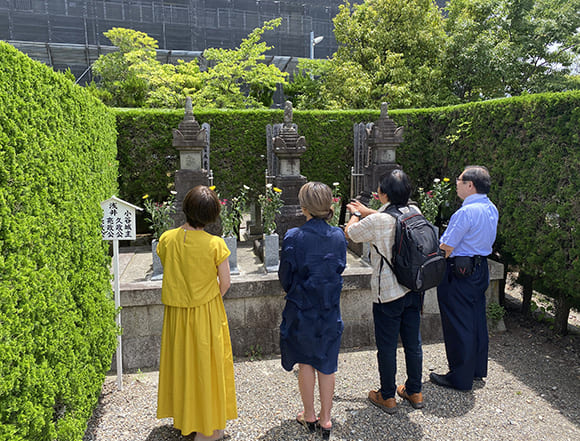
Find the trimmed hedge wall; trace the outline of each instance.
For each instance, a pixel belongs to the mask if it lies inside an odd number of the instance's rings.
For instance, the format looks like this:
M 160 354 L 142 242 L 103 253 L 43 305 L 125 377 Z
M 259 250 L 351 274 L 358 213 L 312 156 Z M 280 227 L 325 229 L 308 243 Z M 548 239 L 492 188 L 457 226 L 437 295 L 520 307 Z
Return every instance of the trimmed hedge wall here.
M 142 196 L 148 194 L 153 199 L 159 202 L 167 198 L 174 181 L 174 172 L 178 166 L 178 153 L 172 145 L 172 129 L 177 128 L 184 115 L 184 110 L 117 109 L 117 117 L 120 177 L 119 182 L 121 195 L 128 201 L 138 205 L 142 203 Z M 283 110 L 234 111 L 230 110 L 211 110 L 194 114 L 199 124 L 210 123 L 210 165 L 214 173 L 215 184 L 221 195 L 228 197 L 246 185 L 257 191 L 262 191 L 265 181 L 265 171 L 267 166 L 266 125 L 283 122 Z M 349 179 L 353 153 L 352 127 L 355 122 L 376 119 L 380 113 L 373 111 L 339 112 L 326 112 L 318 111 L 300 112 L 294 111 L 294 122 L 298 124 L 300 134 L 306 137 L 308 148 L 301 161 L 301 172 L 310 178 L 329 183 L 340 181 L 347 190 L 350 185 Z
M 429 188 L 434 178 L 455 177 L 469 164 L 481 164 L 489 167 L 493 181 L 490 197 L 498 206 L 500 213 L 499 235 L 495 247 L 506 263 L 517 264 L 520 270 L 533 276 L 537 288 L 555 297 L 561 304 L 560 311 L 567 311 L 571 305 L 580 306 L 580 259 L 578 247 L 580 240 L 580 139 L 580 91 L 566 93 L 534 95 L 435 109 L 395 110 L 388 113 L 397 125 L 405 127 L 404 142 L 397 151 L 397 159 L 417 187 Z M 145 192 L 158 202 L 166 198 L 177 166 L 177 153 L 172 146 L 172 129 L 177 127 L 183 117 L 184 111 L 117 110 L 121 196 L 138 205 Z M 244 184 L 256 189 L 263 189 L 266 164 L 266 125 L 284 121 L 282 110 L 261 111 L 225 111 L 195 112 L 198 123 L 208 122 L 211 126 L 211 163 L 218 191 L 227 198 Z M 339 181 L 346 196 L 350 187 L 350 169 L 353 163 L 353 123 L 377 121 L 380 112 L 376 111 L 294 111 L 294 119 L 300 134 L 306 137 L 308 148 L 301 161 L 301 172 L 310 179 L 328 183 Z
M 114 194 L 117 188 L 116 133 L 114 115 L 103 105 L 64 76 L 29 58 L 6 43 L 0 42 L 0 440 L 80 440 L 96 403 L 116 345 L 115 313 L 110 280 L 108 244 L 101 239 L 101 211 L 99 203 Z

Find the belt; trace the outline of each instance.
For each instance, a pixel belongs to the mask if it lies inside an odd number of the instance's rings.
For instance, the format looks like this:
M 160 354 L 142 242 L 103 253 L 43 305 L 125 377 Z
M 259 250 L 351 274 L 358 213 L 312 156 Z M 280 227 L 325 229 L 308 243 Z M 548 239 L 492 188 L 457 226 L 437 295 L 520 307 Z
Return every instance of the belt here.
M 456 257 L 467 258 L 467 257 L 471 258 L 474 264 L 475 265 L 476 265 L 480 264 L 485 257 L 486 256 L 475 255 L 477 256 L 457 256 L 448 258 L 448 260 L 450 263 L 454 263 L 456 258 Z

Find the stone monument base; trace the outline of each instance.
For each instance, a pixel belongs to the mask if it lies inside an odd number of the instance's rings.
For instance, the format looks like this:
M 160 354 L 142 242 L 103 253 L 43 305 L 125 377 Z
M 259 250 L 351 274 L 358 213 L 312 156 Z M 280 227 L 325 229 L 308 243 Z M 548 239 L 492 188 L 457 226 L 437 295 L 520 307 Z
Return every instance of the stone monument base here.
M 208 172 L 205 170 L 194 170 L 182 169 L 175 172 L 175 189 L 177 193 L 175 200 L 175 207 L 176 211 L 173 215 L 174 223 L 174 227 L 184 224 L 186 220 L 182 208 L 184 198 L 191 189 L 199 185 L 209 186 L 209 181 Z M 207 225 L 205 230 L 211 234 L 221 236 L 222 230 L 220 219 L 218 221 L 212 224 Z
M 276 217 L 276 233 L 278 233 L 281 242 L 289 229 L 303 225 L 306 221 L 306 217 L 302 213 L 301 207 L 298 205 L 285 205 L 280 209 L 280 213 Z
M 238 261 L 239 275 L 232 275 L 232 284 L 224 299 L 231 336 L 232 348 L 235 356 L 243 357 L 252 346 L 260 345 L 263 355 L 279 354 L 279 326 L 282 319 L 281 315 L 285 305 L 285 294 L 275 273 L 265 273 L 262 261 L 254 255 L 251 242 L 240 242 L 238 248 Z M 161 301 L 161 281 L 151 281 L 151 247 L 141 247 L 137 249 L 121 248 L 120 263 L 121 312 L 123 331 L 123 369 L 129 371 L 140 369 L 158 369 L 164 306 Z M 347 267 L 343 274 L 344 282 L 340 300 L 344 330 L 341 342 L 341 349 L 348 350 L 375 345 L 370 282 L 372 269 L 349 251 L 347 255 Z M 432 289 L 425 294 L 421 327 L 423 342 L 442 341 L 442 332 L 436 290 Z M 485 296 L 488 302 L 498 302 L 500 286 L 503 275 L 503 265 L 488 259 L 491 282 Z M 505 329 L 501 320 L 496 329 Z M 115 369 L 116 363 L 114 359 L 111 368 Z

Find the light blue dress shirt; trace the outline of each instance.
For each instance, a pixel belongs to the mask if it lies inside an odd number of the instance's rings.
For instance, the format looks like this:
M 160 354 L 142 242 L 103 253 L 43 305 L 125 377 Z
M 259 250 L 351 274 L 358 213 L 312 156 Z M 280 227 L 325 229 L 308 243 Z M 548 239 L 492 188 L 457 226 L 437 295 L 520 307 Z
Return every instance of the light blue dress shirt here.
M 448 227 L 441 238 L 439 242 L 454 248 L 451 257 L 462 256 L 487 256 L 491 254 L 492 250 L 492 246 L 496 238 L 498 218 L 498 210 L 485 194 L 474 194 L 465 198 L 461 208 L 452 215 Z

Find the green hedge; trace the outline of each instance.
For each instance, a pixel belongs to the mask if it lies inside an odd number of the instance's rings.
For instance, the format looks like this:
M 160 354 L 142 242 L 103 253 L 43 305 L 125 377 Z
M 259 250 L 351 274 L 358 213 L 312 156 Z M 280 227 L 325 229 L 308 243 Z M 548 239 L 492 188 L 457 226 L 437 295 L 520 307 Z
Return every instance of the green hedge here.
M 0 440 L 81 440 L 98 397 L 116 345 L 116 330 L 110 281 L 108 243 L 102 241 L 100 225 L 102 214 L 99 203 L 115 193 L 117 175 L 115 118 L 107 108 L 64 76 L 30 59 L 6 43 L 0 42 Z
M 579 145 L 580 109 L 580 91 L 566 93 L 535 95 L 444 108 L 391 111 L 389 115 L 397 125 L 405 127 L 404 142 L 397 150 L 397 159 L 418 188 L 428 188 L 434 178 L 455 177 L 469 164 L 484 164 L 490 169 L 493 180 L 491 196 L 501 212 L 496 249 L 505 261 L 534 276 L 536 287 L 558 299 L 563 312 L 571 305 L 580 306 L 579 276 L 580 260 L 578 248 L 580 229 L 580 150 Z M 157 202 L 166 198 L 173 179 L 177 155 L 171 144 L 171 134 L 183 117 L 183 111 L 117 110 L 121 195 L 139 205 L 142 194 L 149 193 Z M 245 184 L 255 189 L 263 188 L 266 163 L 266 125 L 283 122 L 283 111 L 225 111 L 195 112 L 198 122 L 211 124 L 211 165 L 219 192 L 229 197 Z M 350 171 L 353 161 L 353 123 L 377 121 L 380 112 L 374 111 L 294 111 L 294 121 L 307 140 L 308 148 L 301 161 L 301 172 L 309 179 L 330 183 L 338 181 L 346 196 L 350 187 Z
M 165 200 L 174 181 L 174 172 L 178 165 L 178 153 L 172 145 L 172 129 L 177 127 L 185 115 L 183 110 L 117 109 L 117 117 L 120 178 L 119 182 L 121 195 L 133 204 L 141 204 L 143 195 L 147 194 L 156 201 Z M 266 125 L 283 122 L 283 110 L 259 110 L 247 111 L 211 110 L 194 114 L 198 123 L 210 123 L 210 165 L 214 173 L 215 183 L 221 194 L 228 197 L 246 185 L 257 191 L 264 187 L 267 162 Z M 309 148 L 302 157 L 302 173 L 310 178 L 330 183 L 338 180 L 348 188 L 353 151 L 352 142 L 352 127 L 355 122 L 378 117 L 378 111 L 334 113 L 309 110 L 309 112 L 294 112 L 294 122 L 298 124 L 300 134 L 306 137 Z
M 184 110 L 135 109 L 116 109 L 118 136 L 119 181 L 121 197 L 134 204 L 142 205 L 142 197 L 146 194 L 158 202 L 166 199 L 174 182 L 174 172 L 178 166 L 178 152 L 172 145 L 172 129 L 177 128 L 184 115 Z M 266 125 L 283 122 L 283 110 L 210 110 L 194 112 L 198 124 L 209 123 L 211 135 L 210 146 L 210 165 L 213 171 L 217 188 L 224 196 L 229 197 L 246 185 L 257 191 L 262 191 L 265 181 L 265 170 L 267 166 Z M 350 187 L 350 175 L 353 162 L 353 126 L 358 123 L 375 121 L 379 118 L 380 110 L 352 111 L 294 111 L 293 120 L 298 126 L 299 134 L 305 136 L 308 148 L 301 158 L 301 172 L 310 179 L 327 183 L 340 182 L 343 195 L 348 195 Z M 433 178 L 444 174 L 448 166 L 435 164 L 436 159 L 441 157 L 439 141 L 441 137 L 432 121 L 434 110 L 395 111 L 388 112 L 397 125 L 405 126 L 405 142 L 397 151 L 397 159 L 410 174 L 418 186 L 429 186 Z

